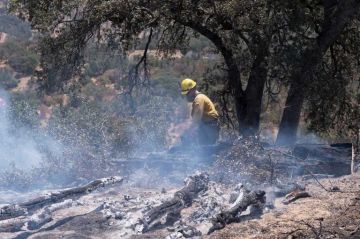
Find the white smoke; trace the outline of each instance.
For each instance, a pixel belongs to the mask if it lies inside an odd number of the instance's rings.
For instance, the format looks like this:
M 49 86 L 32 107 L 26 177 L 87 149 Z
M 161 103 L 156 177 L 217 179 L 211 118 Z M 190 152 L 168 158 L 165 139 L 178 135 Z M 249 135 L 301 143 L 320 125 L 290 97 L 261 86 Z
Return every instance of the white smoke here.
M 43 139 L 42 138 L 43 142 L 39 142 L 33 136 L 37 134 L 31 130 L 23 128 L 18 128 L 11 122 L 9 114 L 9 106 L 10 108 L 9 98 L 8 94 L 3 90 L 0 89 L 0 165 L 1 169 L 5 169 L 12 165 L 16 166 L 18 168 L 23 170 L 27 170 L 39 165 L 43 159 L 43 155 L 39 149 L 39 145 L 46 143 L 46 147 L 53 151 L 59 148 L 52 140 L 48 139 Z

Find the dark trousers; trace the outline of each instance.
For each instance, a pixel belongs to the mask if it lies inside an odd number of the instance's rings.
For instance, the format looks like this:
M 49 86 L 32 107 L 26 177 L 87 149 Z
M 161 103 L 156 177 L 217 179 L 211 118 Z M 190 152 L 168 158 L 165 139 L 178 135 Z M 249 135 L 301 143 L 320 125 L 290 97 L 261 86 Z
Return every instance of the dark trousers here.
M 215 121 L 207 122 L 201 122 L 198 129 L 198 137 L 199 145 L 211 145 L 215 144 L 219 137 L 220 128 L 217 120 L 213 120 Z

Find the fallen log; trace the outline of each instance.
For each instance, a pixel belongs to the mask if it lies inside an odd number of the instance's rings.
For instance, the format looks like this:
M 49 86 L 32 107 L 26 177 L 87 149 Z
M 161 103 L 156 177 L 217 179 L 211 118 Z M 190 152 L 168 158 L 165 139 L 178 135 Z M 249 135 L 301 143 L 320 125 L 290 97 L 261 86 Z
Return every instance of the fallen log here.
M 0 209 L 0 221 L 2 220 L 6 220 L 12 218 L 13 218 L 21 216 L 26 215 L 27 211 L 26 209 L 21 207 L 18 205 L 6 205 Z
M 306 174 L 308 175 L 303 175 L 302 178 L 303 182 L 305 180 L 313 179 L 312 178 L 316 177 L 318 179 L 323 179 L 332 178 L 336 177 L 334 175 L 326 174 L 316 174 L 310 175 L 312 174 Z
M 77 203 L 75 202 L 71 199 L 67 200 L 64 201 L 64 202 L 53 204 L 49 206 L 46 207 L 39 212 L 33 215 L 28 219 L 30 219 L 27 223 L 27 229 L 30 230 L 34 230 L 38 229 L 48 222 L 52 221 L 52 213 L 59 210 L 72 207 L 72 206 Z
M 0 221 L 0 232 L 14 232 L 21 231 L 22 229 L 22 228 L 28 220 L 27 217 L 23 216 L 20 216 L 20 217 L 8 219 L 6 220 Z
M 294 202 L 299 199 L 302 198 L 310 197 L 310 194 L 308 192 L 301 190 L 297 189 L 290 193 L 285 196 L 285 200 L 282 201 L 283 204 L 287 205 L 293 202 Z
M 13 218 L 6 220 L 0 221 L 0 232 L 16 232 L 22 230 L 35 230 L 40 228 L 47 223 L 51 221 L 52 221 L 52 213 L 59 210 L 71 207 L 75 203 L 72 199 L 59 203 L 48 206 L 36 213 L 30 216 L 22 216 L 17 218 Z
M 309 157 L 312 157 L 321 159 L 325 161 L 338 161 L 342 162 L 345 159 L 349 159 L 351 156 L 351 144 L 346 144 L 346 146 L 339 145 L 341 146 L 339 147 L 338 145 L 334 144 L 330 145 L 326 144 L 296 144 L 293 150 L 293 154 L 297 157 L 302 158 L 300 159 L 305 159 Z
M 52 192 L 48 194 L 23 203 L 19 204 L 19 206 L 27 209 L 27 210 L 31 210 L 42 207 L 46 205 L 55 203 L 63 200 L 70 197 L 78 197 L 91 192 L 101 187 L 122 182 L 124 178 L 118 177 L 109 177 L 95 180 L 84 186 L 76 187 L 58 191 L 59 192 Z
M 185 180 L 185 187 L 175 193 L 173 198 L 152 209 L 144 215 L 144 217 L 139 221 L 142 225 L 141 232 L 145 232 L 151 230 L 162 223 L 161 222 L 163 221 L 165 225 L 169 225 L 179 218 L 181 210 L 192 205 L 193 200 L 197 197 L 199 193 L 204 191 L 208 189 L 209 178 L 208 174 L 204 173 L 200 173 L 190 177 Z
M 239 193 L 238 197 L 230 208 L 216 215 L 211 221 L 212 225 L 209 230 L 207 234 L 211 234 L 213 232 L 217 230 L 223 229 L 226 225 L 234 222 L 238 222 L 240 218 L 239 215 L 244 211 L 250 206 L 254 206 L 256 208 L 261 208 L 264 204 L 266 200 L 265 196 L 265 192 L 260 190 L 256 191 L 248 191 L 246 188 L 242 187 Z
M 97 179 L 84 186 L 76 187 L 54 192 L 48 194 L 17 205 L 7 205 L 0 209 L 0 232 L 12 232 L 24 229 L 33 230 L 39 228 L 43 225 L 52 220 L 51 217 L 51 213 L 60 209 L 71 206 L 73 201 L 65 199 L 72 197 L 74 199 L 101 187 L 108 185 L 122 182 L 124 178 L 118 177 L 108 177 L 110 178 Z M 44 207 L 46 207 L 39 212 L 35 211 Z M 64 200 L 67 201 L 60 202 Z

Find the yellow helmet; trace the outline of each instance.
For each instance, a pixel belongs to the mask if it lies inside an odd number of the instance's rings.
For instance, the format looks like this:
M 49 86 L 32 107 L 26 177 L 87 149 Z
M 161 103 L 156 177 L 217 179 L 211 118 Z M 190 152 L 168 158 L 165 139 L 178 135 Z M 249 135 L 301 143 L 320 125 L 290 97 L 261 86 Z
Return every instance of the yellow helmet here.
M 181 94 L 184 95 L 185 95 L 192 89 L 196 86 L 196 82 L 194 80 L 190 79 L 184 79 L 183 81 L 182 79 L 181 86 Z

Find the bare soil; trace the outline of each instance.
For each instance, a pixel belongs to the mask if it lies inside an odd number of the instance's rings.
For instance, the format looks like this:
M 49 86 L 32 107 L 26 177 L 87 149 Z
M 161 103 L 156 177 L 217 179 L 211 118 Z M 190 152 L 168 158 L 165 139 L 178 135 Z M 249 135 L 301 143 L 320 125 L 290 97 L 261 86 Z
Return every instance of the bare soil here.
M 282 197 L 277 199 L 275 205 L 275 209 L 268 213 L 262 215 L 260 219 L 251 220 L 229 225 L 224 229 L 204 238 L 218 239 L 219 238 L 225 239 L 266 238 L 360 238 L 360 175 L 346 176 L 335 179 L 328 179 L 320 180 L 320 183 L 326 188 L 337 187 L 342 191 L 336 192 L 327 192 L 316 181 L 307 181 L 306 189 L 312 197 L 300 199 L 288 205 L 281 204 Z

